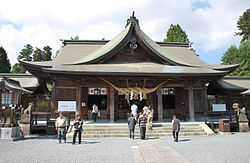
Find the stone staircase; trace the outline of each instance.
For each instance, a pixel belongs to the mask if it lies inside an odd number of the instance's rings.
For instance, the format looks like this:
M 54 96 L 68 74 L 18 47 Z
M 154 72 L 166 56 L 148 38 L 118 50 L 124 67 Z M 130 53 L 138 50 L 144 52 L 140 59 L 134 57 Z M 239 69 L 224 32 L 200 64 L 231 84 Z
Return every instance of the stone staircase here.
M 128 137 L 129 133 L 127 124 L 126 123 L 116 124 L 109 123 L 101 124 L 97 124 L 93 123 L 91 124 L 84 124 L 83 128 L 82 137 L 83 138 L 101 138 L 122 137 Z M 181 130 L 179 134 L 181 136 L 205 136 L 209 134 L 204 129 L 203 124 L 205 123 L 181 123 Z M 146 133 L 146 137 L 165 137 L 172 136 L 172 130 L 171 123 L 158 123 L 153 125 L 153 130 L 151 130 L 147 129 Z M 138 125 L 136 125 L 135 133 L 135 137 L 139 137 L 140 133 Z M 72 139 L 73 133 L 74 132 L 69 132 L 66 137 Z

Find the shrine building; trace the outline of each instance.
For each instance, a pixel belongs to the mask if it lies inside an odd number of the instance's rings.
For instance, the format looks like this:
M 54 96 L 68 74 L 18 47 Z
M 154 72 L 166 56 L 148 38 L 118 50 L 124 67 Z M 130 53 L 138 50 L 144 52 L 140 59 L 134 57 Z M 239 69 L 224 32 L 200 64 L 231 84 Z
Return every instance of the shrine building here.
M 154 120 L 162 121 L 170 119 L 174 113 L 181 119 L 189 121 L 199 120 L 208 109 L 207 90 L 207 84 L 220 78 L 234 71 L 239 65 L 220 65 L 208 64 L 199 59 L 188 43 L 166 42 L 155 42 L 141 30 L 138 19 L 133 14 L 127 21 L 125 28 L 115 37 L 111 41 L 103 40 L 63 40 L 59 53 L 55 59 L 51 61 L 38 62 L 20 61 L 23 67 L 37 78 L 43 79 L 52 84 L 52 106 L 51 110 L 52 114 L 58 113 L 58 101 L 76 101 L 76 112 L 80 114 L 83 119 L 91 119 L 91 115 L 92 105 L 95 104 L 99 107 L 101 119 L 113 121 L 125 120 L 130 110 L 130 104 L 137 103 L 140 112 L 144 105 L 151 105 L 155 111 L 154 116 Z

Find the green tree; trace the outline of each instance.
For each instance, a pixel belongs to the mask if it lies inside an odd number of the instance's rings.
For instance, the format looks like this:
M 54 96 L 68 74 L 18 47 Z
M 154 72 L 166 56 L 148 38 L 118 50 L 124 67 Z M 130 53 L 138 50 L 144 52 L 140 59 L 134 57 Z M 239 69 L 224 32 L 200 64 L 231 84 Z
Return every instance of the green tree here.
M 17 59 L 20 60 L 28 61 L 32 61 L 32 58 L 33 48 L 30 44 L 26 44 L 24 47 L 26 48 L 22 49 Z
M 0 47 L 0 73 L 9 73 L 11 69 L 11 65 L 9 61 L 8 56 L 4 48 L 2 47 Z
M 236 32 L 236 36 L 237 35 L 243 36 L 243 37 L 241 41 L 242 42 L 244 42 L 248 40 L 250 36 L 250 9 L 247 9 L 239 19 L 237 23 L 237 27 L 239 31 L 240 32 Z
M 34 51 L 33 56 L 33 61 L 43 61 L 42 51 L 38 48 L 37 47 Z
M 241 65 L 232 73 L 228 75 L 233 76 L 250 76 L 250 59 L 249 61 L 250 55 L 250 40 L 245 41 L 247 42 L 242 42 L 238 49 L 235 45 L 234 45 L 229 48 L 228 49 L 223 55 L 221 60 L 223 65 L 228 65 L 237 64 Z
M 22 50 L 21 51 L 17 59 L 19 60 L 28 61 L 32 61 L 32 55 L 33 51 L 34 51 L 32 46 L 30 44 L 26 44 Z M 24 73 L 26 72 L 19 63 L 17 63 L 13 66 L 12 71 L 14 73 Z
M 22 67 L 20 63 L 16 63 L 12 68 L 12 73 L 25 73 L 26 72 Z
M 236 64 L 240 61 L 236 61 L 239 60 L 239 52 L 237 47 L 235 46 L 237 45 L 232 45 L 231 47 L 227 49 L 227 50 L 223 55 L 221 61 L 223 62 L 220 64 L 225 65 L 229 65 Z
M 78 35 L 74 37 L 71 37 L 71 40 L 79 40 L 79 36 Z
M 169 29 L 168 30 L 166 35 L 166 39 L 164 39 L 164 42 L 185 42 L 190 43 L 188 37 L 188 36 L 185 31 L 181 28 L 179 24 L 175 25 L 171 24 Z
M 49 47 L 51 46 L 44 46 L 42 53 L 43 61 L 49 61 L 53 59 L 51 58 L 52 56 L 52 48 Z

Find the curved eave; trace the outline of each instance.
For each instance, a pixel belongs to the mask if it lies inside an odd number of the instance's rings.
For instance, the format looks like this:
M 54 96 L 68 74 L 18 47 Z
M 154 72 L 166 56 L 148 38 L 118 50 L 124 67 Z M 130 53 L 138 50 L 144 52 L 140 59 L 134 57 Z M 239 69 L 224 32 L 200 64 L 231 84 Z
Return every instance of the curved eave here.
M 59 70 L 43 69 L 43 72 L 53 74 L 60 74 L 77 75 L 86 75 L 93 76 L 97 75 L 104 76 L 141 76 L 159 76 L 163 77 L 172 76 L 181 77 L 181 76 L 185 77 L 189 76 L 190 77 L 206 77 L 211 76 L 209 77 L 215 76 L 219 77 L 223 76 L 227 74 L 227 72 L 209 73 L 180 73 L 182 72 L 176 73 L 156 73 L 138 72 L 132 72 L 134 73 L 128 72 L 98 72 L 80 71 L 71 71 Z
M 220 65 L 217 67 L 213 67 L 214 70 L 224 71 L 228 71 L 232 72 L 233 71 L 241 65 L 237 64 L 234 64 L 236 65 Z
M 37 69 L 46 68 L 52 68 L 52 66 L 44 65 L 40 65 L 36 64 L 36 62 L 27 61 L 23 61 L 19 60 L 19 62 L 22 66 L 26 67 L 39 68 Z
M 12 84 L 7 82 L 8 81 L 3 81 L 2 85 L 5 85 L 3 86 L 9 90 L 17 92 L 20 92 L 28 94 L 32 94 L 33 92 L 23 88 L 19 86 L 15 85 Z
M 250 89 L 247 90 L 241 93 L 243 95 L 250 95 Z
M 210 82 L 208 88 L 208 93 L 211 94 L 215 94 L 213 95 L 220 94 L 239 94 L 249 89 L 245 88 L 244 88 L 227 82 L 222 80 L 223 79 L 217 79 L 217 80 Z

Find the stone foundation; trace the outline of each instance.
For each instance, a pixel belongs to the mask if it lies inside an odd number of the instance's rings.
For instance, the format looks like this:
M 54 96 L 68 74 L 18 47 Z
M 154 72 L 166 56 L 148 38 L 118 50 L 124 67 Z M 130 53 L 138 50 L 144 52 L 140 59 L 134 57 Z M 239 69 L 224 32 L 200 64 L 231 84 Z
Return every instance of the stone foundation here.
M 20 130 L 22 129 L 18 126 L 16 127 L 4 127 L 0 128 L 0 138 L 3 139 L 9 139 L 16 140 L 21 138 L 22 137 Z
M 239 132 L 249 132 L 249 127 L 248 122 L 239 122 Z
M 29 135 L 30 135 L 30 124 L 24 124 L 20 123 L 19 125 L 21 128 L 21 130 L 24 136 Z

